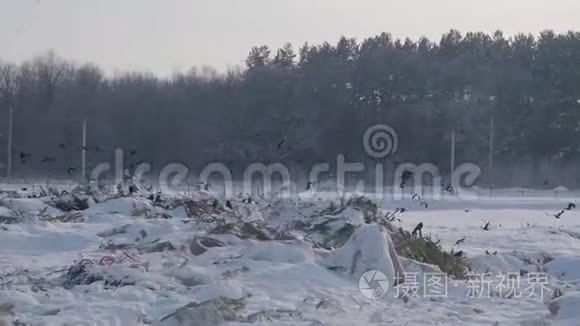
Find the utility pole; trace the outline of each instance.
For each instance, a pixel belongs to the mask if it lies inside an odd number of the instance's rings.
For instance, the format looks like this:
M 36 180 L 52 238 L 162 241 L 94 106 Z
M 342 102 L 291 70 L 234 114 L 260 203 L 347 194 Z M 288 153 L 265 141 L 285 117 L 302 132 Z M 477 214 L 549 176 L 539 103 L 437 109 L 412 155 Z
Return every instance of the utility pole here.
M 452 189 L 455 189 L 454 177 L 455 165 L 455 130 L 452 130 L 451 137 L 451 157 L 450 161 L 451 167 L 450 165 L 451 175 L 450 180 Z
M 86 177 L 86 131 L 87 127 L 86 124 L 86 120 L 83 120 L 82 127 L 82 138 L 81 159 L 81 175 L 83 185 L 87 180 Z
M 12 178 L 12 167 L 13 137 L 13 108 L 11 105 L 9 108 L 9 114 L 8 135 L 7 157 L 7 162 L 6 166 L 7 168 L 7 172 L 6 176 L 8 180 L 8 182 L 11 182 Z
M 488 175 L 489 191 L 491 197 L 493 186 L 493 171 L 494 159 L 493 155 L 494 145 L 494 121 L 493 114 L 490 120 L 489 142 L 489 157 L 488 166 L 489 170 Z

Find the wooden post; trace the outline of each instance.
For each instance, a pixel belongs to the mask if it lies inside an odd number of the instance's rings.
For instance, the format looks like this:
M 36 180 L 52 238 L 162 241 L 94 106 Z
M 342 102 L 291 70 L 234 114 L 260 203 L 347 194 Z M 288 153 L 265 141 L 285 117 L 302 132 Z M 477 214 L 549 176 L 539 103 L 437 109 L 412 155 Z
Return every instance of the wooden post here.
M 86 120 L 83 120 L 82 127 L 82 137 L 81 158 L 81 181 L 84 185 L 87 181 L 86 176 L 86 145 L 87 147 L 86 140 L 86 131 L 87 127 L 86 124 Z
M 6 165 L 7 171 L 6 176 L 8 180 L 9 184 L 11 182 L 12 178 L 12 167 L 13 137 L 13 108 L 11 105 L 9 108 L 9 113 L 8 134 L 7 159 L 7 163 Z

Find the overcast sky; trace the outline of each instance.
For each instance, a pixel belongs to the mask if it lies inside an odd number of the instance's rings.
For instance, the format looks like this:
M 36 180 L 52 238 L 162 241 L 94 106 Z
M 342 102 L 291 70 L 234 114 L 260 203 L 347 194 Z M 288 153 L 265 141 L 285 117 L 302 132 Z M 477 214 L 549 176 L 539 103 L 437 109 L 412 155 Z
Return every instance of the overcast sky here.
M 147 70 L 162 75 L 185 70 L 192 66 L 210 65 L 222 70 L 231 65 L 241 65 L 251 46 L 265 44 L 275 48 L 290 40 L 296 47 L 305 42 L 337 41 L 341 34 L 360 39 L 388 31 L 398 38 L 408 36 L 415 39 L 423 35 L 439 40 L 441 34 L 453 28 L 463 31 L 492 31 L 500 29 L 510 35 L 517 32 L 536 33 L 545 29 L 553 29 L 557 31 L 580 30 L 580 0 L 324 0 L 0 0 L 0 59 L 19 62 L 52 49 L 60 56 L 80 62 L 88 61 L 98 64 L 111 73 L 129 70 Z

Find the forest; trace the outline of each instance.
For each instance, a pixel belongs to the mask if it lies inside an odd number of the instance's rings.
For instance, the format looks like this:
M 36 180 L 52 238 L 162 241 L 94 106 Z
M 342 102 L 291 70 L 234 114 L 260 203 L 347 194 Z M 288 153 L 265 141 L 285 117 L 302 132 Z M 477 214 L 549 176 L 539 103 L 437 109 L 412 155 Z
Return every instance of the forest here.
M 387 33 L 359 40 L 342 37 L 337 42 L 294 46 L 288 43 L 278 50 L 263 46 L 251 47 L 244 66 L 221 73 L 209 67 L 197 68 L 165 78 L 144 71 L 110 75 L 96 65 L 70 62 L 50 52 L 20 63 L 0 62 L 0 176 L 5 176 L 9 107 L 14 111 L 13 177 L 75 178 L 80 164 L 82 120 L 87 122 L 87 158 L 89 168 L 103 161 L 113 162 L 115 148 L 123 148 L 128 165 L 148 162 L 157 170 L 172 162 L 180 162 L 196 172 L 210 162 L 221 162 L 236 171 L 253 162 L 280 163 L 299 171 L 321 162 L 335 162 L 338 154 L 344 154 L 347 161 L 374 164 L 378 160 L 367 155 L 362 145 L 362 137 L 366 129 L 378 123 L 390 125 L 398 133 L 399 143 L 397 152 L 381 161 L 392 167 L 401 162 L 434 163 L 444 175 L 449 173 L 451 131 L 456 133 L 456 159 L 458 163 L 469 162 L 479 165 L 483 169 L 482 185 L 513 187 L 574 187 L 580 184 L 580 120 L 580 32 L 505 35 L 499 31 L 492 34 L 451 30 L 438 40 L 420 39 L 395 39 Z M 488 165 L 490 130 L 493 119 L 493 170 Z

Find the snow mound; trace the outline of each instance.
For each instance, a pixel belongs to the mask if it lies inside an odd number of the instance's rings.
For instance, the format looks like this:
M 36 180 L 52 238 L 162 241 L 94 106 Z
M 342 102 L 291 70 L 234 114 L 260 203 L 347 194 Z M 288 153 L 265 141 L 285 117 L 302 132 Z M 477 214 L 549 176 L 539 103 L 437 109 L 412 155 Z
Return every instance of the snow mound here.
M 247 258 L 259 261 L 267 261 L 281 263 L 301 263 L 314 262 L 314 254 L 312 250 L 312 246 L 308 243 L 296 240 L 298 241 L 276 242 L 278 241 L 258 242 L 253 244 L 246 250 L 244 254 Z
M 30 198 L 9 198 L 3 201 L 3 203 L 6 207 L 13 211 L 23 214 L 28 215 L 37 215 L 42 212 L 42 215 L 54 217 L 63 213 L 61 211 L 46 204 L 42 200 L 38 199 Z
M 138 197 L 123 197 L 119 198 L 113 199 L 100 203 L 91 206 L 88 211 L 90 213 L 113 214 L 120 214 L 130 216 L 136 216 L 145 215 L 150 212 L 154 212 L 157 211 L 150 201 L 146 198 Z
M 578 309 L 580 306 L 580 292 L 571 292 L 573 293 L 568 293 L 561 297 L 554 300 L 549 303 L 548 308 L 551 314 L 550 319 L 554 321 L 554 325 L 563 326 L 578 326 Z
M 18 215 L 13 211 L 5 207 L 1 206 L 0 207 L 0 223 L 4 223 L 9 224 L 18 222 L 20 219 Z
M 394 250 L 394 246 L 390 237 L 380 226 L 371 224 L 362 226 L 355 231 L 344 246 L 338 249 L 332 254 L 323 260 L 322 264 L 330 268 L 342 271 L 354 278 L 358 279 L 366 272 L 370 270 L 378 270 L 385 274 L 390 284 L 395 284 L 396 275 L 403 275 L 402 266 Z

